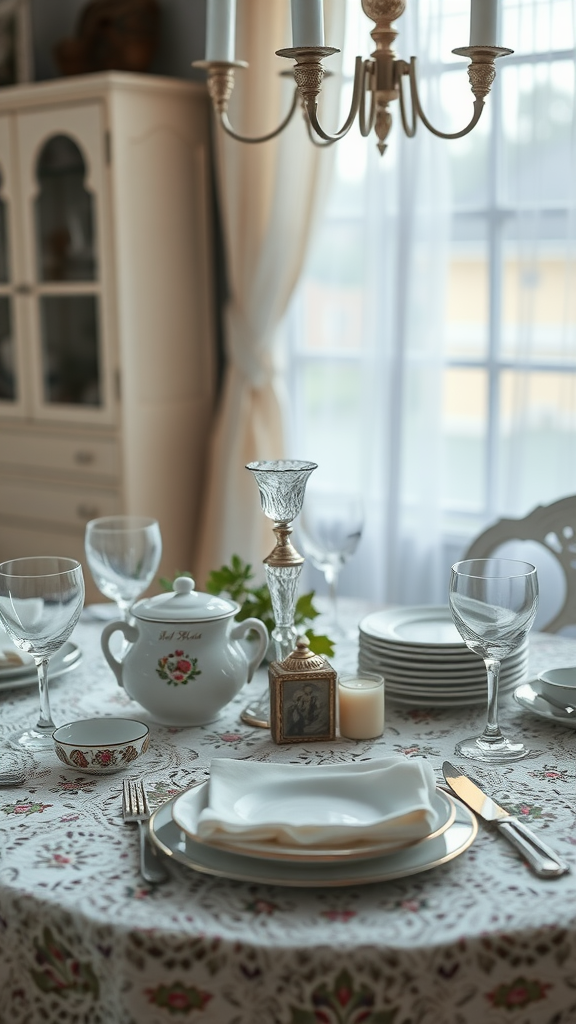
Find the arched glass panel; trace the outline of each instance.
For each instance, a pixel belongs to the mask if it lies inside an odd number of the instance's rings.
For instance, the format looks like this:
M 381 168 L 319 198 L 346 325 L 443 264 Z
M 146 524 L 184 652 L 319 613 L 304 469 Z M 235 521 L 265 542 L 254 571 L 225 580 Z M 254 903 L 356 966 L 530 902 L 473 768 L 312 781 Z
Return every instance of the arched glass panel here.
M 0 400 L 14 401 L 16 397 L 16 382 L 14 360 L 15 353 L 12 332 L 12 322 L 10 300 L 9 296 L 0 296 Z
M 97 258 L 94 231 L 94 207 L 92 194 L 85 187 L 86 165 L 78 145 L 67 135 L 55 135 L 44 146 L 37 161 L 37 177 L 39 185 L 39 192 L 36 202 L 37 239 L 38 251 L 38 274 L 41 281 L 82 281 L 94 280 L 97 275 Z

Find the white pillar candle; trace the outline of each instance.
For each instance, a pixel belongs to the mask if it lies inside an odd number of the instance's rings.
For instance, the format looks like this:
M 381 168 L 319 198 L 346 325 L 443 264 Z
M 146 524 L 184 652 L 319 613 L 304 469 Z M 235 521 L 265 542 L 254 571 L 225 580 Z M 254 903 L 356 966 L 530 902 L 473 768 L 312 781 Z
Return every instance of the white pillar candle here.
M 292 33 L 293 41 L 293 47 L 316 46 L 324 46 L 324 33 L 323 0 L 291 0 Z
M 210 61 L 234 62 L 235 57 L 236 0 L 208 0 L 207 9 L 206 40 L 206 49 L 205 60 Z
M 471 0 L 470 39 L 470 45 L 497 46 L 497 23 L 498 13 L 497 0 Z
M 340 676 L 338 687 L 339 727 L 341 736 L 356 739 L 369 739 L 382 735 L 384 728 L 384 681 L 382 676 L 372 673 L 360 673 L 356 676 Z

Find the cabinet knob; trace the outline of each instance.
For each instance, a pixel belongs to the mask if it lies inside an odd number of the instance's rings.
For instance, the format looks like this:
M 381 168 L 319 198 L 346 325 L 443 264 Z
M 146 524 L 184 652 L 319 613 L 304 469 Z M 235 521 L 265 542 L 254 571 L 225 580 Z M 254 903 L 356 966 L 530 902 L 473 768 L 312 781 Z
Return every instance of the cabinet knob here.
M 96 457 L 94 452 L 89 450 L 77 450 L 74 454 L 74 460 L 77 464 L 82 465 L 89 465 L 94 462 Z
M 85 521 L 91 520 L 99 517 L 100 511 L 97 506 L 92 506 L 82 503 L 77 506 L 77 513 L 78 517 Z

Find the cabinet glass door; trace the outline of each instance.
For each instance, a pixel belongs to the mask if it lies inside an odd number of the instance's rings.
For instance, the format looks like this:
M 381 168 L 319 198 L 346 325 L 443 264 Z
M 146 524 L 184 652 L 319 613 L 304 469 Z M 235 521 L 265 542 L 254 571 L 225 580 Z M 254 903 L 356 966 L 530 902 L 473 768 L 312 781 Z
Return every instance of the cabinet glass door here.
M 108 290 L 102 278 L 109 280 L 105 217 L 107 180 L 104 138 L 103 108 L 96 102 L 22 112 L 17 119 L 18 146 L 22 177 L 26 286 L 31 297 L 30 312 L 31 345 L 33 364 L 33 405 L 35 417 L 83 422 L 104 423 L 113 421 L 112 372 L 108 355 L 111 315 L 108 311 Z
M 85 187 L 86 165 L 81 150 L 73 138 L 60 134 L 49 139 L 42 148 L 37 163 L 38 194 L 35 202 L 38 279 L 43 282 L 91 282 L 97 278 L 97 259 L 94 226 L 93 196 Z M 62 294 L 60 287 L 39 295 L 43 390 L 44 403 L 51 404 L 100 406 L 101 402 L 99 361 L 98 295 L 82 294 L 75 289 L 72 293 Z

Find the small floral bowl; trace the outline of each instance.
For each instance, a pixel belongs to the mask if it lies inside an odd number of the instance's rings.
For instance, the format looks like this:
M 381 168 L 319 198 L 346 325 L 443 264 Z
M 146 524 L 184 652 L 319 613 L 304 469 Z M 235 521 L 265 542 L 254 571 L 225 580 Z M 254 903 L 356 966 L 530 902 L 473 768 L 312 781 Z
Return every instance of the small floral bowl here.
M 105 717 L 75 721 L 57 728 L 53 734 L 56 755 L 67 767 L 93 774 L 108 774 L 119 771 L 129 766 L 147 750 L 149 745 L 149 729 L 143 722 L 130 719 Z

